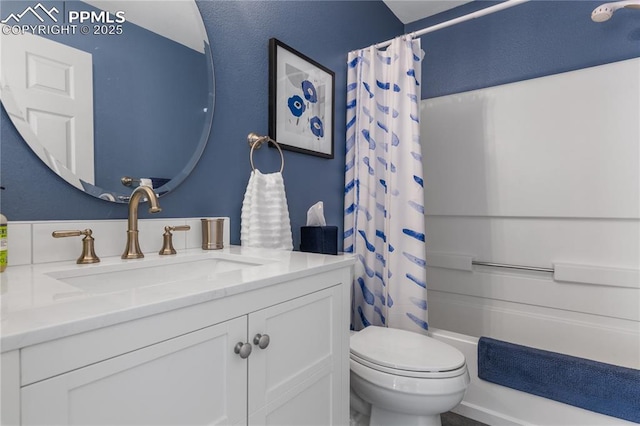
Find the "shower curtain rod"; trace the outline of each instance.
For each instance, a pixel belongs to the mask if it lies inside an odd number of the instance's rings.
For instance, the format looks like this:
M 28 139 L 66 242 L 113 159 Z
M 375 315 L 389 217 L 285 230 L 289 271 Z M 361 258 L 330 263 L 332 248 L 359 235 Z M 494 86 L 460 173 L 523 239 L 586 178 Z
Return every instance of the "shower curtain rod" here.
M 485 8 L 475 12 L 428 27 L 421 30 L 416 31 L 406 34 L 413 38 L 422 36 L 422 35 L 466 21 L 477 18 L 503 10 L 530 1 L 528 0 L 508 0 L 496 5 Z M 389 46 L 393 40 L 393 39 L 375 45 L 376 48 L 381 48 Z

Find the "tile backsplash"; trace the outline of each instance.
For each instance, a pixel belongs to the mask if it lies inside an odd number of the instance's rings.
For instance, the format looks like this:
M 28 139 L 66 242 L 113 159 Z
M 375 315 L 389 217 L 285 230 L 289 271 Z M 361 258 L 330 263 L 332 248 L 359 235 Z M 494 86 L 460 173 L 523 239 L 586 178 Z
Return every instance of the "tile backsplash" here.
M 52 232 L 62 230 L 78 230 L 91 229 L 95 242 L 95 252 L 98 257 L 120 256 L 124 250 L 126 242 L 127 219 L 115 220 L 57 221 L 9 221 L 8 226 L 8 266 L 26 265 L 60 261 L 75 260 L 80 256 L 82 249 L 82 237 L 52 238 Z M 187 248 L 197 248 L 202 246 L 201 219 L 197 218 L 178 218 L 140 219 L 138 223 L 140 247 L 143 253 L 158 253 L 162 246 L 164 226 L 190 225 L 190 231 L 173 231 L 173 245 L 178 252 Z M 225 247 L 229 245 L 230 239 L 229 234 L 230 230 L 229 217 L 224 217 L 224 229 L 223 242 Z

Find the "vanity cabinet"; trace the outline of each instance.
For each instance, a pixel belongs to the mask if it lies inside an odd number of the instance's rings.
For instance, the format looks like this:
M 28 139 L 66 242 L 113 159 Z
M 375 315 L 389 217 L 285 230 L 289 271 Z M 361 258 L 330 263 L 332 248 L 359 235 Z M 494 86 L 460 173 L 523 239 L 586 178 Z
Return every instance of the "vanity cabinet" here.
M 348 423 L 348 290 L 349 268 L 245 293 L 150 317 L 69 337 L 69 342 L 45 342 L 33 351 L 23 353 L 22 370 L 38 369 L 37 362 L 47 363 L 47 353 L 51 356 L 52 365 L 34 373 L 24 374 L 20 391 L 20 412 L 22 425 L 66 424 L 151 425 L 169 424 L 270 425 L 296 424 L 336 425 Z M 87 354 L 74 353 L 86 347 Z M 134 350 L 132 342 L 140 342 Z
M 106 425 L 217 424 L 242 424 L 246 411 L 243 403 L 247 380 L 246 362 L 235 356 L 229 348 L 239 339 L 243 339 L 246 334 L 246 317 L 241 317 L 159 343 L 45 380 L 22 388 L 22 424 L 27 425 L 85 425 L 102 424 Z

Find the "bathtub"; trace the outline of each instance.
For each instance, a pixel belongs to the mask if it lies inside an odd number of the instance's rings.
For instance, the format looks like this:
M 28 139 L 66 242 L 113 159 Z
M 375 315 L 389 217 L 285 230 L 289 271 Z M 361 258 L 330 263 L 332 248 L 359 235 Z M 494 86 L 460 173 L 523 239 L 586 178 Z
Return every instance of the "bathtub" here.
M 435 328 L 429 328 L 429 335 L 450 345 L 455 347 L 463 353 L 466 359 L 471 380 L 463 401 L 452 411 L 463 416 L 491 425 L 510 426 L 514 425 L 585 426 L 634 425 L 635 423 L 612 417 L 607 416 L 501 386 L 479 379 L 477 373 L 477 352 L 478 338 Z

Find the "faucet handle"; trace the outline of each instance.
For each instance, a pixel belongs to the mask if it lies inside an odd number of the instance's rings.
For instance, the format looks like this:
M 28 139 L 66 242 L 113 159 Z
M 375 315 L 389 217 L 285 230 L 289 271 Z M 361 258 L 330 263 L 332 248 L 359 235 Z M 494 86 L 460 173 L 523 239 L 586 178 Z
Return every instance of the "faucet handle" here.
M 159 253 L 161 255 L 169 255 L 177 253 L 173 246 L 172 241 L 172 235 L 171 231 L 185 231 L 190 230 L 190 225 L 182 225 L 180 226 L 165 226 L 163 236 L 163 246 Z
M 92 236 L 92 229 L 85 229 L 84 231 L 76 230 L 70 230 L 56 231 L 52 232 L 52 237 L 57 238 L 77 236 L 85 235 L 82 241 L 83 245 L 81 256 L 76 261 L 77 264 L 88 264 L 101 262 L 99 258 L 96 254 L 94 248 L 94 242 L 95 240 Z

